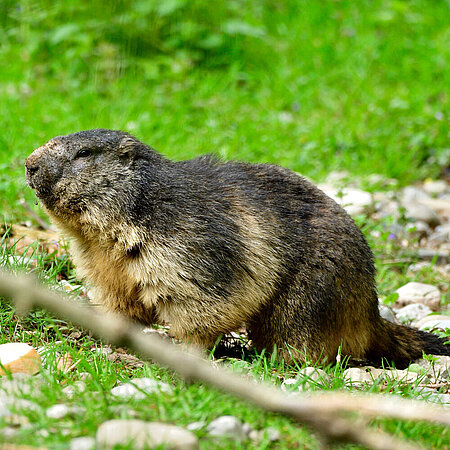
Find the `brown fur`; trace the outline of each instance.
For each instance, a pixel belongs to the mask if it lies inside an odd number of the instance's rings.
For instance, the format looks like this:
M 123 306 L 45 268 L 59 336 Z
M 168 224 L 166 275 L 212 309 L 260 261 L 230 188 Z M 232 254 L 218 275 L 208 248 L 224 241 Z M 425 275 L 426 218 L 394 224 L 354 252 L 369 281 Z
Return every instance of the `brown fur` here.
M 379 364 L 384 357 L 402 367 L 426 351 L 449 355 L 448 348 L 435 336 L 386 322 L 379 317 L 372 255 L 361 232 L 342 208 L 302 177 L 276 166 L 221 162 L 209 157 L 176 163 L 169 161 L 126 133 L 106 130 L 92 130 L 55 138 L 33 152 L 26 162 L 28 183 L 35 190 L 49 216 L 63 234 L 71 239 L 73 258 L 79 275 L 91 285 L 93 301 L 147 324 L 169 322 L 174 336 L 204 347 L 211 347 L 219 335 L 237 329 L 245 322 L 256 349 L 277 350 L 281 357 L 333 361 L 340 346 L 343 354 L 371 360 Z

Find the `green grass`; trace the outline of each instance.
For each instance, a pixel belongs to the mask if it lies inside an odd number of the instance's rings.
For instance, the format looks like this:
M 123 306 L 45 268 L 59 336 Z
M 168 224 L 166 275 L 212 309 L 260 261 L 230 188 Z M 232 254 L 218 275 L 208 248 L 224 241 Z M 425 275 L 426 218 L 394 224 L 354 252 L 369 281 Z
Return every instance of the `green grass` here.
M 210 422 L 221 415 L 233 415 L 248 423 L 255 429 L 276 428 L 281 433 L 281 440 L 275 444 L 264 440 L 258 444 L 247 442 L 239 443 L 225 439 L 215 441 L 208 437 L 204 429 L 196 432 L 204 449 L 274 448 L 281 449 L 302 448 L 319 449 L 319 443 L 311 432 L 285 417 L 264 412 L 246 403 L 197 383 L 185 383 L 171 371 L 147 362 L 140 367 L 134 368 L 120 361 L 113 362 L 95 350 L 104 345 L 85 332 L 38 309 L 25 318 L 19 318 L 10 303 L 3 300 L 0 304 L 0 344 L 13 341 L 30 343 L 36 348 L 45 347 L 47 356 L 42 374 L 32 379 L 33 389 L 20 397 L 41 405 L 35 410 L 16 410 L 18 416 L 25 416 L 29 424 L 19 428 L 12 442 L 66 449 L 71 439 L 81 436 L 94 436 L 99 425 L 106 420 L 114 418 L 136 418 L 149 421 L 162 421 L 182 426 L 198 421 Z M 382 295 L 387 296 L 398 286 L 412 280 L 406 275 L 409 262 L 402 257 L 400 247 L 395 245 L 384 231 L 387 222 L 365 224 L 361 217 L 359 221 L 375 250 L 379 269 L 378 281 Z M 17 254 L 15 245 L 10 246 L 5 235 L 0 245 L 0 265 L 36 274 L 44 281 L 54 286 L 61 277 L 77 284 L 70 259 L 34 253 L 30 259 Z M 444 448 L 450 441 L 449 428 L 432 424 L 383 419 L 377 419 L 370 422 L 372 428 L 382 430 L 405 440 L 409 440 L 426 448 Z M 284 379 L 295 377 L 302 365 L 288 366 L 262 354 L 241 359 L 225 358 L 218 362 L 247 377 L 279 386 Z M 173 389 L 173 393 L 151 393 L 143 400 L 120 400 L 109 394 L 112 387 L 133 378 L 143 376 L 167 382 Z M 386 395 L 397 395 L 407 398 L 416 398 L 419 393 L 420 377 L 416 382 L 402 383 L 397 380 L 376 383 L 362 387 L 362 391 Z M 324 367 L 329 379 L 320 381 L 315 385 L 309 385 L 308 390 L 338 390 L 347 389 L 342 375 L 347 363 L 345 359 L 341 364 Z M 49 419 L 45 414 L 46 409 L 58 402 L 77 407 L 77 411 L 61 420 Z M 441 274 L 431 265 L 417 275 L 417 280 L 438 285 L 445 282 Z M 78 382 L 82 373 L 90 374 L 85 381 L 86 390 L 69 399 L 62 390 Z M 77 366 L 72 372 L 61 371 L 57 366 L 60 356 L 69 354 Z M 402 262 L 393 266 L 388 263 L 394 253 Z M 0 428 L 8 422 L 0 418 Z M 357 448 L 349 445 L 341 448 Z
M 399 179 L 401 184 L 438 175 L 450 160 L 447 129 L 448 107 L 448 3 L 428 0 L 355 2 L 349 1 L 303 1 L 293 0 L 258 2 L 241 0 L 219 1 L 210 9 L 209 2 L 174 0 L 170 2 L 134 0 L 126 7 L 121 3 L 88 2 L 51 2 L 47 0 L 24 0 L 18 3 L 4 0 L 0 31 L 0 129 L 0 206 L 7 218 L 25 217 L 22 208 L 17 205 L 17 197 L 33 198 L 23 181 L 23 161 L 32 150 L 55 135 L 99 127 L 128 130 L 168 156 L 177 159 L 189 158 L 201 153 L 214 152 L 223 157 L 282 164 L 317 180 L 333 169 L 347 169 L 354 177 L 376 173 Z
M 36 199 L 24 180 L 23 161 L 31 151 L 55 135 L 100 127 L 128 130 L 172 159 L 185 159 L 211 151 L 226 159 L 278 163 L 319 181 L 332 170 L 347 170 L 352 178 L 364 178 L 373 173 L 398 179 L 399 186 L 442 175 L 450 163 L 448 147 L 448 73 L 449 53 L 448 2 L 441 0 L 376 0 L 369 2 L 318 0 L 216 1 L 213 8 L 207 0 L 133 0 L 129 2 L 24 0 L 2 0 L 0 9 L 0 220 L 9 223 L 31 219 L 18 200 L 23 197 L 32 206 Z M 8 302 L 0 302 L 0 342 L 25 341 L 35 346 L 54 346 L 61 355 L 68 351 L 79 364 L 74 372 L 64 373 L 56 369 L 56 359 L 49 357 L 43 377 L 46 382 L 31 395 L 44 409 L 60 401 L 80 406 L 86 411 L 57 423 L 47 418 L 42 410 L 26 413 L 31 424 L 15 437 L 17 443 L 64 448 L 73 436 L 94 435 L 99 423 L 112 417 L 131 417 L 172 422 L 181 425 L 200 420 L 209 422 L 219 415 L 233 414 L 257 428 L 275 427 L 281 432 L 282 441 L 273 445 L 263 441 L 257 448 L 319 448 L 315 436 L 286 418 L 262 412 L 242 402 L 198 384 L 186 385 L 172 373 L 151 364 L 134 370 L 91 351 L 102 344 L 83 333 L 77 340 L 69 337 L 74 328 L 39 310 L 20 320 Z M 389 239 L 389 220 L 376 224 L 363 217 L 357 218 L 377 257 L 379 293 L 389 299 L 396 288 L 409 281 L 427 282 L 443 288 L 445 304 L 450 301 L 444 277 L 433 265 L 412 276 L 407 270 L 411 255 L 399 244 L 404 237 L 414 246 L 410 235 Z M 0 265 L 35 273 L 52 286 L 61 277 L 77 282 L 69 259 L 38 255 L 36 264 L 20 256 L 0 237 Z M 443 448 L 450 440 L 448 430 L 434 425 L 379 419 L 371 425 L 429 448 Z M 145 401 L 121 402 L 108 393 L 116 383 L 138 376 L 152 376 L 172 384 L 175 394 L 150 395 Z M 225 361 L 233 367 L 277 385 L 296 371 L 264 357 Z M 70 401 L 65 398 L 61 389 L 76 382 L 83 370 L 91 374 L 86 391 Z M 366 390 L 415 397 L 412 386 L 376 385 Z M 212 442 L 200 431 L 202 448 L 248 448 L 248 443 Z M 324 389 L 343 389 L 342 367 L 326 368 L 331 377 Z

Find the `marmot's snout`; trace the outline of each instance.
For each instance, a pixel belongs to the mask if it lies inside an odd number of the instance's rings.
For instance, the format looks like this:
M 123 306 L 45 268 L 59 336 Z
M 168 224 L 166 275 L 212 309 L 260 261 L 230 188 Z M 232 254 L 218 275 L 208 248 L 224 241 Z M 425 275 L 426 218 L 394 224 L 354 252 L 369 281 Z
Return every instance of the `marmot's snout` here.
M 57 162 L 52 159 L 46 151 L 45 146 L 42 146 L 35 150 L 25 161 L 26 175 L 26 179 L 29 186 L 36 191 L 36 194 L 40 197 L 47 195 L 51 192 L 51 187 L 55 184 L 59 177 L 60 171 Z

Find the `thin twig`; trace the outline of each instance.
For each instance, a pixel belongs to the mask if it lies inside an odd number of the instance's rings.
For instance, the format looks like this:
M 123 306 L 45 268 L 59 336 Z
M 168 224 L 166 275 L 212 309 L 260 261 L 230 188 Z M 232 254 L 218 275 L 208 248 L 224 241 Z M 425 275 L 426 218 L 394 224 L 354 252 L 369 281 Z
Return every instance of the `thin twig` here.
M 49 224 L 48 224 L 36 214 L 24 199 L 20 199 L 19 201 L 20 205 L 24 207 L 27 211 L 30 216 L 45 230 L 52 230 L 52 229 Z
M 171 343 L 151 334 L 143 334 L 138 326 L 125 319 L 100 313 L 93 308 L 82 307 L 61 294 L 38 286 L 28 277 L 17 277 L 0 271 L 0 295 L 14 300 L 21 310 L 38 307 L 47 309 L 59 317 L 91 330 L 95 335 L 117 346 L 125 346 L 175 371 L 187 380 L 199 381 L 250 402 L 267 411 L 280 413 L 294 418 L 300 423 L 313 428 L 325 443 L 348 442 L 356 443 L 372 449 L 381 450 L 399 450 L 405 448 L 405 443 L 385 434 L 354 423 L 348 414 L 360 413 L 364 418 L 385 417 L 407 420 L 420 420 L 450 425 L 450 412 L 441 407 L 428 405 L 422 402 L 378 395 L 355 395 L 337 392 L 308 393 L 308 397 L 297 395 L 288 395 L 270 386 L 250 382 L 224 369 L 219 369 L 192 352 L 184 352 Z M 416 448 L 413 444 L 408 443 L 408 448 Z

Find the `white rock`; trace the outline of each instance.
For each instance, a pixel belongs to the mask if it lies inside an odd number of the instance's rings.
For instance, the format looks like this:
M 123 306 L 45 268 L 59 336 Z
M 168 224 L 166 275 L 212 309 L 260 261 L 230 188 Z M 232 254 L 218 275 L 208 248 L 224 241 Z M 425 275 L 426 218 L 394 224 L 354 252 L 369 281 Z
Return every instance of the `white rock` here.
M 298 375 L 297 380 L 302 380 L 302 385 L 301 383 L 298 390 L 303 390 L 312 387 L 316 387 L 328 382 L 328 376 L 325 371 L 319 368 L 313 367 L 305 367 L 299 371 Z
M 138 450 L 160 446 L 165 449 L 178 450 L 194 450 L 198 449 L 198 440 L 194 434 L 180 427 L 172 425 L 156 422 L 147 422 L 139 420 L 109 420 L 100 425 L 96 434 L 96 443 L 99 448 L 113 449 L 116 446 L 122 446 L 132 444 L 132 448 Z
M 358 385 L 366 383 L 369 384 L 373 384 L 374 379 L 371 373 L 361 368 L 355 368 L 346 369 L 343 373 L 343 378 L 350 384 Z
M 441 221 L 438 215 L 433 209 L 426 205 L 422 203 L 418 202 L 405 202 L 401 205 L 405 208 L 405 217 L 417 221 L 421 221 L 427 223 L 429 226 L 434 227 L 440 224 Z
M 47 409 L 45 413 L 48 418 L 57 419 L 61 419 L 65 417 L 70 413 L 70 407 L 64 404 L 56 404 Z
M 74 398 L 75 395 L 79 393 L 85 392 L 86 388 L 86 386 L 84 382 L 80 380 L 76 381 L 75 381 L 73 385 L 66 386 L 66 387 L 62 389 L 63 394 L 68 398 L 70 399 Z
M 412 382 L 416 381 L 419 375 L 414 372 L 406 370 L 390 369 L 372 369 L 372 375 L 377 378 L 381 377 L 385 379 L 406 382 Z
M 399 296 L 396 302 L 396 305 L 404 306 L 413 303 L 422 303 L 435 311 L 439 308 L 440 302 L 440 292 L 435 286 L 416 282 L 410 282 L 396 290 Z
M 70 450 L 93 450 L 95 447 L 95 439 L 91 437 L 79 437 L 71 440 L 70 445 Z
M 450 316 L 436 315 L 425 316 L 419 323 L 415 325 L 422 331 L 427 330 L 433 330 L 435 329 L 444 330 L 448 328 L 450 329 Z
M 395 323 L 395 317 L 393 312 L 392 309 L 385 305 L 381 303 L 378 304 L 379 308 L 380 316 L 386 320 L 392 323 Z
M 0 345 L 0 376 L 8 372 L 13 373 L 20 373 L 33 374 L 38 373 L 41 368 L 41 360 L 37 351 L 29 345 L 25 343 L 8 343 Z
M 441 404 L 445 406 L 450 406 L 450 394 L 446 394 L 437 393 L 433 394 L 432 394 L 425 399 L 429 402 Z
M 436 245 L 444 244 L 445 243 L 450 241 L 450 224 L 445 224 L 447 225 L 441 225 L 435 228 L 434 232 L 429 236 L 428 241 Z
M 11 415 L 11 413 L 9 409 L 8 409 L 5 401 L 1 398 L 0 399 L 0 418 L 2 417 L 6 417 L 10 415 Z
M 422 367 L 428 374 L 429 378 L 433 379 L 435 380 L 431 382 L 438 383 L 450 379 L 450 356 L 432 355 L 431 361 L 427 359 L 423 359 L 418 361 L 418 365 Z
M 206 429 L 207 433 L 211 436 L 217 436 L 215 437 L 223 436 L 232 438 L 241 441 L 247 439 L 247 433 L 246 433 L 242 423 L 240 420 L 233 416 L 227 415 L 229 416 L 222 416 L 214 420 L 210 423 Z
M 428 194 L 423 190 L 419 188 L 412 186 L 408 186 L 403 189 L 402 193 L 402 197 L 404 202 L 416 202 L 421 200 L 425 200 L 430 198 L 430 195 Z
M 118 397 L 125 398 L 143 399 L 146 398 L 146 394 L 157 392 L 162 392 L 171 393 L 172 391 L 171 387 L 167 384 L 150 378 L 137 378 L 130 380 L 130 382 L 119 385 L 115 387 L 111 390 L 111 394 Z
M 325 193 L 333 199 L 339 204 L 351 215 L 356 215 L 361 214 L 373 203 L 371 194 L 367 192 L 357 189 L 351 188 L 349 189 L 344 189 L 340 190 L 334 189 L 328 189 Z
M 299 380 L 294 378 L 288 378 L 283 381 L 280 387 L 282 391 L 286 392 L 288 391 L 292 391 L 292 387 L 295 385 L 299 385 Z
M 196 431 L 200 430 L 206 426 L 206 422 L 204 421 L 196 421 L 198 422 L 193 422 L 188 424 L 186 427 L 187 430 L 192 431 Z
M 397 311 L 396 316 L 399 321 L 403 323 L 409 323 L 417 321 L 432 313 L 432 310 L 427 306 L 423 304 L 419 303 L 412 303 L 414 304 L 409 304 L 405 306 Z
M 432 195 L 438 195 L 443 194 L 447 191 L 448 187 L 447 183 L 443 180 L 426 180 L 423 186 L 423 189 L 427 194 Z
M 112 354 L 112 349 L 108 347 L 102 347 L 100 348 L 96 348 L 92 349 L 92 352 L 95 353 L 106 356 Z
M 272 427 L 267 427 L 269 428 L 258 430 L 253 430 L 249 433 L 248 437 L 253 441 L 257 443 L 259 443 L 265 439 L 266 439 L 270 442 L 275 442 L 280 440 L 280 434 L 278 430 Z
M 279 441 L 280 439 L 280 432 L 276 429 L 273 427 L 269 427 L 260 431 L 264 433 L 263 434 L 267 435 L 268 440 L 271 442 Z

